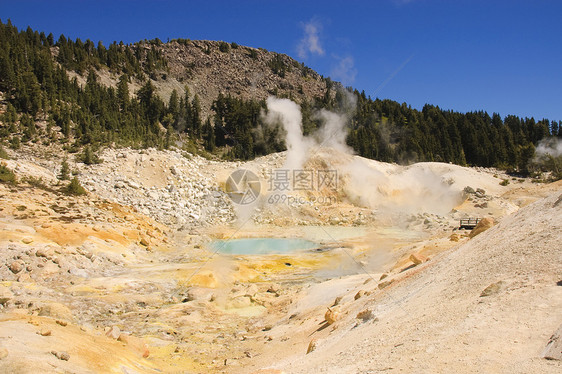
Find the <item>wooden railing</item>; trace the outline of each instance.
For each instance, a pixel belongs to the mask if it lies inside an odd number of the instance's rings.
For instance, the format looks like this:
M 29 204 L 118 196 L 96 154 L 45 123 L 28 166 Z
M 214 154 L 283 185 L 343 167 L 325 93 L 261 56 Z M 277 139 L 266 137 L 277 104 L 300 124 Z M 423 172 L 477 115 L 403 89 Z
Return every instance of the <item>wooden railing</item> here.
M 471 229 L 475 227 L 481 219 L 482 218 L 468 218 L 466 219 L 460 219 L 460 224 L 459 228 L 462 229 Z

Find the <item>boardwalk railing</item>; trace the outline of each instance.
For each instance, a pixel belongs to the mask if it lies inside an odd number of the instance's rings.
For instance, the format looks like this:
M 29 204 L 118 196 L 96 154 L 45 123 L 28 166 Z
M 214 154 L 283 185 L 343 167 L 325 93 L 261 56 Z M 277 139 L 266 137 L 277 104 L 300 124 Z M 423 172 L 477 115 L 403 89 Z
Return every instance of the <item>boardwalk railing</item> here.
M 480 222 L 481 218 L 469 218 L 465 219 L 460 219 L 460 224 L 459 228 L 462 229 L 472 229 Z

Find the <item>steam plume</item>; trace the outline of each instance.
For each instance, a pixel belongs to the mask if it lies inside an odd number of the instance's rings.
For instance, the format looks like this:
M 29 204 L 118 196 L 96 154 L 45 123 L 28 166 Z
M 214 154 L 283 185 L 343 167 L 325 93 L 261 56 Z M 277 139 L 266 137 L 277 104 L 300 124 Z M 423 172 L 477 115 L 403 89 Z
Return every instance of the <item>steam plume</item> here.
M 290 169 L 300 169 L 305 162 L 307 152 L 311 145 L 311 141 L 303 137 L 302 130 L 302 119 L 300 109 L 298 105 L 289 99 L 281 99 L 273 97 L 268 97 L 267 102 L 268 112 L 265 121 L 271 125 L 281 122 L 282 125 L 286 132 L 287 160 L 286 158 L 285 168 Z
M 562 156 L 562 139 L 553 137 L 551 138 L 547 138 L 540 141 L 536 149 L 536 155 L 539 157 L 549 154 L 554 157 Z
M 322 121 L 322 125 L 317 132 L 306 138 L 302 133 L 302 122 L 300 108 L 290 100 L 271 97 L 267 101 L 268 111 L 265 122 L 273 125 L 280 122 L 286 132 L 287 155 L 284 168 L 291 170 L 301 169 L 309 157 L 325 158 L 329 163 L 329 167 L 337 170 L 339 179 L 343 182 L 342 187 L 344 194 L 350 202 L 360 206 L 392 212 L 414 213 L 419 212 L 446 213 L 460 202 L 460 193 L 452 189 L 440 176 L 427 167 L 414 165 L 406 168 L 353 156 L 353 151 L 346 143 L 346 125 L 350 115 L 334 113 L 323 109 L 316 113 L 316 117 Z M 356 99 L 351 93 L 344 91 L 344 109 L 348 114 L 355 108 Z M 314 153 L 309 151 L 315 147 Z

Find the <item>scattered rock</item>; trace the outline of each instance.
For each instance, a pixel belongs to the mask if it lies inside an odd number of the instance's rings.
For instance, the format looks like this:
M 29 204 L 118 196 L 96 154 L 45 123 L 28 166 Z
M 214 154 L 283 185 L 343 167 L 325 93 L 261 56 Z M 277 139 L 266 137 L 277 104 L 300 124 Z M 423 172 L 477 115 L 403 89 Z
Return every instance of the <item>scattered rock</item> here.
M 141 237 L 140 242 L 140 244 L 146 247 L 150 246 L 149 245 L 149 242 L 147 238 L 145 237 Z
M 481 292 L 480 297 L 484 297 L 493 295 L 499 293 L 505 283 L 506 282 L 500 281 L 499 282 L 493 283 L 491 284 L 487 287 Z
M 357 292 L 354 297 L 354 300 L 358 300 L 360 298 L 365 295 L 365 292 L 362 290 L 361 290 Z
M 419 254 L 411 254 L 409 258 L 415 265 L 418 265 L 424 262 L 428 261 L 428 258 L 418 253 Z
M 339 297 L 336 297 L 333 304 L 331 305 L 334 306 L 339 305 L 342 299 L 342 296 L 337 296 Z
M 339 311 L 331 308 L 328 308 L 327 312 L 326 312 L 324 317 L 325 317 L 326 322 L 330 325 L 336 322 L 341 317 Z
M 26 273 L 22 273 L 18 276 L 17 281 L 20 282 L 28 282 L 32 280 L 30 275 Z
M 56 323 L 61 326 L 65 327 L 69 324 L 65 321 L 61 320 L 56 320 Z
M 480 220 L 474 229 L 470 232 L 469 237 L 472 238 L 494 226 L 495 222 L 493 218 L 489 217 L 485 217 Z
M 8 350 L 6 348 L 0 347 L 0 360 L 1 360 L 7 357 L 8 355 Z
M 209 288 L 199 287 L 191 287 L 187 292 L 186 296 L 181 300 L 182 302 L 195 301 L 211 301 L 214 297 L 214 292 L 213 290 Z
M 317 349 L 318 344 L 318 340 L 315 338 L 311 340 L 308 346 L 307 351 L 306 353 L 308 354 L 312 352 Z
M 562 324 L 558 329 L 550 338 L 543 352 L 543 357 L 549 360 L 555 360 L 562 361 Z
M 388 280 L 390 281 L 385 281 L 378 284 L 378 288 L 382 290 L 383 289 L 389 286 L 393 281 L 394 280 Z
M 113 327 L 108 328 L 105 334 L 106 336 L 114 339 L 118 339 L 120 337 L 121 333 L 120 329 L 116 326 L 111 326 Z
M 33 243 L 33 238 L 29 237 L 26 237 L 22 239 L 22 242 L 25 244 L 29 244 Z
M 271 284 L 267 290 L 267 292 L 277 294 L 279 294 L 279 285 L 275 284 Z
M 562 194 L 561 194 L 556 201 L 556 202 L 553 203 L 553 207 L 557 207 L 562 201 Z
M 51 336 L 52 331 L 50 329 L 43 327 L 45 328 L 43 328 L 39 331 L 36 333 L 42 336 Z
M 69 361 L 70 357 L 70 356 L 67 352 L 63 351 L 59 352 L 55 351 L 51 351 L 51 355 L 52 354 L 56 357 L 61 360 L 68 361 Z
M 36 250 L 35 255 L 38 257 L 51 258 L 53 255 L 54 257 L 55 252 L 53 248 L 40 248 Z
M 455 233 L 453 233 L 449 238 L 449 240 L 454 242 L 458 242 L 460 239 L 461 238 L 459 234 Z
M 142 357 L 145 358 L 149 357 L 150 353 L 148 346 L 142 338 L 136 337 L 126 333 L 122 333 L 118 336 L 117 340 L 125 344 L 133 351 L 138 354 Z
M 62 320 L 72 321 L 73 317 L 72 313 L 69 308 L 62 304 L 58 303 L 49 303 L 41 308 L 39 311 L 39 316 L 46 316 Z
M 244 308 L 248 307 L 252 305 L 252 301 L 251 297 L 245 296 L 240 296 L 235 298 L 227 303 L 227 308 L 232 308 L 237 309 Z
M 472 187 L 468 186 L 466 186 L 463 191 L 467 194 L 474 194 L 476 192 Z
M 13 298 L 13 293 L 6 287 L 2 285 L 0 285 L 0 305 L 4 305 Z
M 15 274 L 16 274 L 23 270 L 25 264 L 21 261 L 14 261 L 9 265 L 9 269 Z
M 361 320 L 364 322 L 371 320 L 377 320 L 372 310 L 370 309 L 365 309 L 357 314 L 356 318 Z
M 382 280 L 386 278 L 387 276 L 388 278 L 388 274 L 384 273 L 380 276 L 379 280 Z

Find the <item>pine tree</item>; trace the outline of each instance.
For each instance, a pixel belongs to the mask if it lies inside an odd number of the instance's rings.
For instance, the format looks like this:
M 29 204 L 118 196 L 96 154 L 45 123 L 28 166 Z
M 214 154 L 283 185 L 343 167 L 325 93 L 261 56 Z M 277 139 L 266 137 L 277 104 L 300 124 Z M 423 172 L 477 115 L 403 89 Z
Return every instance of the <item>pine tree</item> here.
M 203 132 L 204 146 L 207 151 L 213 152 L 215 149 L 215 132 L 213 127 L 209 118 L 207 118 L 205 123 L 203 127 Z
M 70 168 L 66 158 L 65 157 L 62 163 L 60 173 L 58 177 L 61 180 L 70 180 Z
M 121 111 L 126 111 L 128 107 L 130 98 L 129 95 L 128 81 L 129 79 L 127 75 L 128 74 L 122 74 L 119 80 L 117 87 L 117 100 Z
M 179 108 L 178 95 L 177 90 L 174 89 L 171 94 L 170 97 L 168 107 L 168 113 L 172 114 L 174 118 L 178 118 L 177 117 L 179 113 Z
M 201 136 L 202 123 L 200 115 L 201 115 L 201 110 L 200 101 L 198 95 L 195 95 L 192 102 L 191 107 L 191 112 L 192 116 L 191 117 L 192 133 L 195 138 L 200 138 Z
M 67 194 L 72 195 L 78 196 L 87 194 L 87 192 L 82 186 L 76 176 L 75 176 L 64 190 Z

